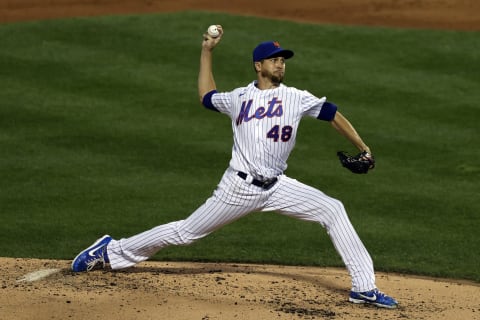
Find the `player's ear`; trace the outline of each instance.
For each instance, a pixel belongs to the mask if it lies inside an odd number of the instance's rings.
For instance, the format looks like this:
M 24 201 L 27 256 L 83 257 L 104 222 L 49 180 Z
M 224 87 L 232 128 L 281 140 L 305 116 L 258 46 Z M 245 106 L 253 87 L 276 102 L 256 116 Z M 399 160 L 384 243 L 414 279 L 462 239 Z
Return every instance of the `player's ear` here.
M 259 72 L 261 69 L 261 63 L 260 61 L 256 61 L 255 63 L 254 61 L 254 68 L 256 72 Z

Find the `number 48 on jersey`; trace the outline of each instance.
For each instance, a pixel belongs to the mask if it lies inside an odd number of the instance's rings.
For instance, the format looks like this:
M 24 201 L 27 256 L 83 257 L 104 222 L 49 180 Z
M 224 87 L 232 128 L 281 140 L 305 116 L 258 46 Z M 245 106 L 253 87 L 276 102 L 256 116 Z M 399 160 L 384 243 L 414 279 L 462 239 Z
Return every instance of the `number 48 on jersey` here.
M 292 135 L 293 129 L 290 125 L 283 126 L 281 129 L 279 125 L 276 125 L 270 129 L 267 134 L 267 138 L 273 139 L 274 142 L 278 142 L 279 138 L 282 142 L 286 142 L 289 141 Z

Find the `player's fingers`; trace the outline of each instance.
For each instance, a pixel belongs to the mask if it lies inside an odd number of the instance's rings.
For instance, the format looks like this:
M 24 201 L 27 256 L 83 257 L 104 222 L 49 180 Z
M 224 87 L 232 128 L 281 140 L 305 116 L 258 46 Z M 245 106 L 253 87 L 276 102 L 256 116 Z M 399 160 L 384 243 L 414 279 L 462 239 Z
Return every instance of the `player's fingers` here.
M 204 33 L 203 35 L 203 39 L 202 44 L 204 47 L 208 47 L 213 48 L 215 45 L 215 39 L 211 37 L 208 33 Z
M 221 34 L 217 37 L 214 38 L 209 35 L 206 32 L 203 36 L 202 46 L 208 48 L 213 49 L 219 42 L 221 40 L 222 34 Z
M 369 163 L 369 169 L 373 169 L 375 166 L 375 161 L 373 157 L 371 156 L 366 156 L 368 157 L 363 157 L 361 158 Z
M 219 36 L 215 37 L 210 36 L 208 33 L 204 33 L 203 36 L 204 41 L 208 41 L 211 40 L 215 42 L 218 42 L 222 35 L 222 33 L 219 34 Z
M 368 152 L 365 151 L 361 153 L 360 156 L 361 159 L 371 161 L 374 159 L 373 155 Z

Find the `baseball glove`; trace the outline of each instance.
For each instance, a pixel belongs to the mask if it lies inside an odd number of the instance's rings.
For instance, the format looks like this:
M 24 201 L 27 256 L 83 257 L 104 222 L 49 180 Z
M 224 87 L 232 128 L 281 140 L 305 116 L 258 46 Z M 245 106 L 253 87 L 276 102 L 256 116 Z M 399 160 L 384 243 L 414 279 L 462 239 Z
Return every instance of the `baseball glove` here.
M 371 169 L 375 168 L 375 161 L 373 155 L 372 155 L 366 151 L 364 151 L 354 156 L 351 156 L 346 153 L 347 152 L 339 151 L 338 150 L 337 155 L 343 167 L 349 169 L 352 173 L 361 174 L 365 174 Z

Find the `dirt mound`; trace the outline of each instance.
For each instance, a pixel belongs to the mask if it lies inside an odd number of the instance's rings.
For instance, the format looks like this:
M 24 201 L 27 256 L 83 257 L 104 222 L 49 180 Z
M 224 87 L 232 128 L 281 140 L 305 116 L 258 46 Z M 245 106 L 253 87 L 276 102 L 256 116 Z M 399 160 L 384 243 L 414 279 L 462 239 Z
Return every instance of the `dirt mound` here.
M 472 283 L 447 280 L 423 278 L 381 273 L 377 275 L 379 287 L 388 289 L 400 302 L 401 306 L 394 310 L 379 309 L 375 307 L 354 305 L 347 301 L 350 278 L 344 269 L 260 265 L 202 263 L 146 262 L 125 271 L 115 272 L 99 270 L 88 273 L 71 273 L 69 261 L 0 258 L 2 273 L 0 313 L 3 319 L 166 319 L 196 319 L 200 320 L 227 319 L 355 319 L 398 319 L 427 320 L 480 319 L 480 307 L 477 300 L 480 295 L 480 285 Z M 45 271 L 52 272 L 48 276 Z

